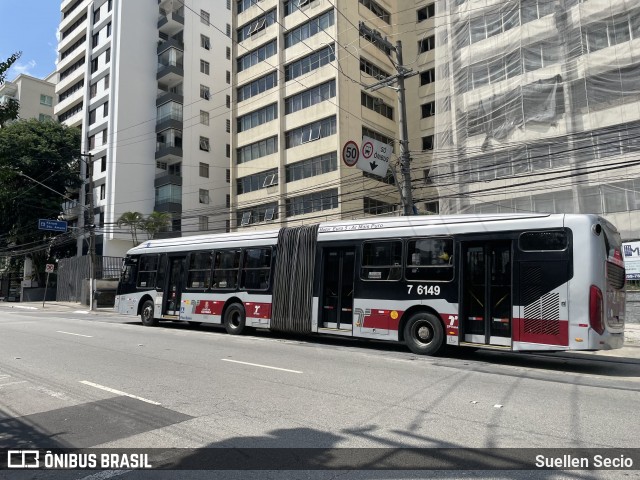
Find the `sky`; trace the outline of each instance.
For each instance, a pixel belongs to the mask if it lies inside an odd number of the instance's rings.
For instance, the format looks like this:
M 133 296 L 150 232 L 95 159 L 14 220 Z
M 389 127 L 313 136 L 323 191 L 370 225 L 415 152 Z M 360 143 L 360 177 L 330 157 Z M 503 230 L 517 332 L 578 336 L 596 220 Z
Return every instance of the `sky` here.
M 61 0 L 0 0 L 0 61 L 4 61 L 15 52 L 22 51 L 22 56 L 12 67 L 7 74 L 6 80 L 10 81 L 22 73 L 39 78 L 44 78 L 55 70 L 55 63 L 57 56 L 57 40 L 56 33 L 61 16 L 60 11 Z

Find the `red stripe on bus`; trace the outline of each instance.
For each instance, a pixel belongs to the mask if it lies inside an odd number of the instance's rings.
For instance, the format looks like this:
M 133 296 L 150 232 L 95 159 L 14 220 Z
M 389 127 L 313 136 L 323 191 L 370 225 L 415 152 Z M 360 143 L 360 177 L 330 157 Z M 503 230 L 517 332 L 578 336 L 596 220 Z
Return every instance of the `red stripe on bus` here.
M 394 330 L 397 332 L 401 316 L 405 312 L 398 310 L 386 310 L 372 309 L 370 314 L 364 316 L 362 328 L 370 328 Z M 392 312 L 396 312 L 397 316 L 395 319 L 391 317 Z
M 534 343 L 550 345 L 569 346 L 569 322 L 565 320 L 531 319 L 514 318 L 512 326 L 513 337 L 513 341 Z
M 197 300 L 195 309 L 193 314 L 206 315 L 221 315 L 224 304 L 225 303 L 221 301 L 209 300 Z
M 253 318 L 270 319 L 271 315 L 271 304 L 267 303 L 245 302 L 245 308 L 246 316 L 249 318 Z

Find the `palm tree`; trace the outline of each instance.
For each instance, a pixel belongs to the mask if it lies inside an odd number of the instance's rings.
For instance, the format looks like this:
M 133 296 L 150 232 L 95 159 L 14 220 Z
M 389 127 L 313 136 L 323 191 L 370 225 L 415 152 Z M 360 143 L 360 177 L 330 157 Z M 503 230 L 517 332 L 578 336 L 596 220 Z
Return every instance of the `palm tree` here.
M 145 221 L 142 214 L 138 212 L 127 211 L 123 213 L 117 221 L 117 225 L 120 229 L 123 226 L 128 226 L 131 232 L 133 245 L 135 246 L 139 243 L 137 237 L 137 232 L 138 228 L 144 228 L 143 224 Z
M 153 239 L 156 233 L 168 226 L 171 220 L 171 216 L 170 213 L 153 211 L 141 224 L 141 228 L 148 234 L 149 239 Z

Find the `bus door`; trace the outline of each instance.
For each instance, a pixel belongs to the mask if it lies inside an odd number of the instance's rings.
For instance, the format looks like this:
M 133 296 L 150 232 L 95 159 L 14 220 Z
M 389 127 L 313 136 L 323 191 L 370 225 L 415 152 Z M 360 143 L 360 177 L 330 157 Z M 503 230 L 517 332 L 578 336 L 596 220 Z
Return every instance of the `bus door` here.
M 460 307 L 463 341 L 477 344 L 511 346 L 512 304 L 511 241 L 490 241 L 462 243 L 462 301 Z
M 352 331 L 353 323 L 354 275 L 355 271 L 355 248 L 347 247 L 332 247 L 323 249 L 324 255 L 322 289 L 322 300 L 321 327 Z
M 186 259 L 185 255 L 176 256 L 168 255 L 167 285 L 164 297 L 162 314 L 168 316 L 179 316 L 181 303 L 181 293 L 183 289 L 183 281 Z

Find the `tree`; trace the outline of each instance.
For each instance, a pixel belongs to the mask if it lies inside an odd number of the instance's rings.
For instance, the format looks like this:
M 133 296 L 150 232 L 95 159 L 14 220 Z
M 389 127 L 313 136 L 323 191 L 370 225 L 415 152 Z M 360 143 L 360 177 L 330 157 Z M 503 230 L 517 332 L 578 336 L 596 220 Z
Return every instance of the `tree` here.
M 148 234 L 149 239 L 153 239 L 158 232 L 169 225 L 171 220 L 171 216 L 170 213 L 153 211 L 142 223 L 142 229 Z
M 3 127 L 7 121 L 18 119 L 19 103 L 16 99 L 9 98 L 8 101 L 0 106 L 0 127 Z M 12 65 L 16 61 L 20 58 L 22 52 L 17 52 L 12 55 L 5 61 L 0 63 L 0 86 L 5 82 L 6 73 Z
M 132 236 L 132 240 L 133 246 L 138 245 L 137 233 L 138 229 L 143 229 L 144 217 L 140 212 L 135 212 L 127 211 L 122 214 L 117 221 L 117 226 L 120 228 L 124 226 L 128 226 Z
M 46 260 L 46 246 L 50 241 L 52 233 L 38 230 L 38 219 L 55 219 L 59 214 L 67 189 L 76 188 L 82 183 L 78 171 L 77 155 L 80 150 L 80 129 L 63 126 L 55 122 L 40 122 L 36 120 L 19 120 L 0 129 L 0 256 L 11 256 L 19 252 L 29 253 L 33 260 L 37 274 L 43 273 Z

